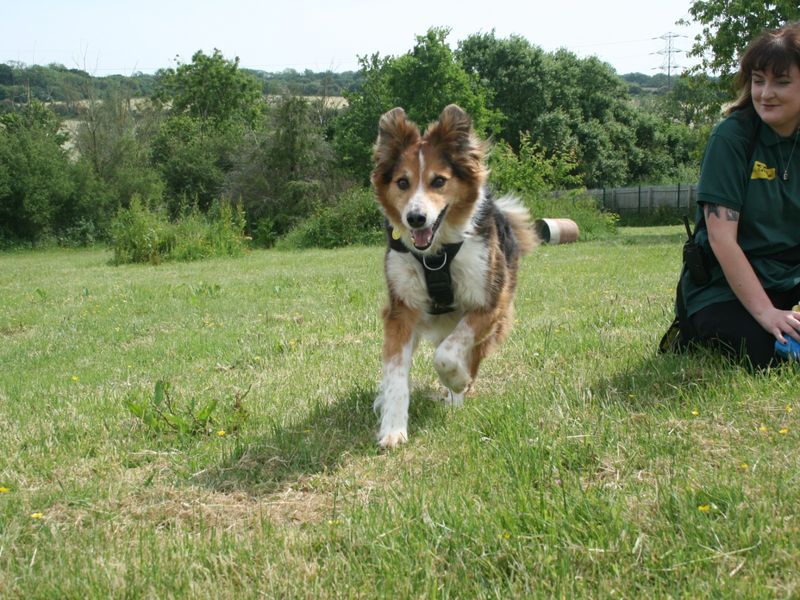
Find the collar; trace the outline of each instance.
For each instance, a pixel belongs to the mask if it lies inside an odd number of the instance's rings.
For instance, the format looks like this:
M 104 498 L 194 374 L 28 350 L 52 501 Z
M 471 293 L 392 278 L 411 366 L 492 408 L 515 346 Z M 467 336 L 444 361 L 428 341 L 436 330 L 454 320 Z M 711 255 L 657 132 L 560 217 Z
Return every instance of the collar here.
M 456 310 L 453 306 L 454 298 L 450 268 L 453 259 L 460 249 L 463 242 L 443 245 L 440 252 L 434 255 L 424 255 L 411 250 L 404 245 L 400 240 L 393 237 L 393 227 L 386 221 L 386 229 L 389 248 L 401 253 L 410 253 L 422 266 L 426 282 L 427 291 L 432 303 L 429 313 L 435 315 L 448 313 Z

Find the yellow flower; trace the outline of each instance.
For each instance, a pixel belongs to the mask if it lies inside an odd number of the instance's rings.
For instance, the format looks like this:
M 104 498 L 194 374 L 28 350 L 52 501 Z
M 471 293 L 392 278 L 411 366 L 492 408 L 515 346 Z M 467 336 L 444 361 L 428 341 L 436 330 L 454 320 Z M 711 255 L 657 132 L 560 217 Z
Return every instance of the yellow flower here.
M 749 465 L 748 464 L 743 462 L 743 463 L 740 464 L 739 467 L 741 470 L 745 471 L 749 469 Z
M 6 487 L 0 487 L 0 493 L 9 493 L 10 491 L 10 489 Z
M 699 410 L 695 409 L 694 408 L 691 412 L 692 415 L 695 416 L 699 416 L 700 413 Z
M 225 436 L 225 431 L 223 430 L 219 430 L 218 432 L 217 430 L 217 434 L 220 438 L 221 437 Z
M 789 429 L 785 427 L 779 430 L 779 433 L 783 435 L 787 434 L 789 431 Z
M 507 540 L 510 539 L 511 536 L 509 532 L 504 532 L 502 536 L 503 538 L 503 539 Z
M 34 519 L 42 519 L 44 516 L 44 514 L 40 512 L 35 512 L 31 514 L 30 517 Z
M 791 405 L 786 405 L 786 407 L 785 409 L 787 413 L 791 413 L 793 409 Z
M 73 375 L 71 378 L 72 381 L 75 382 L 79 381 L 79 377 L 77 375 Z
M 702 512 L 710 512 L 711 508 L 711 505 L 709 504 L 703 504 L 698 506 L 698 510 Z
M 768 431 L 768 427 L 764 425 L 762 425 L 757 429 L 761 432 L 766 432 Z

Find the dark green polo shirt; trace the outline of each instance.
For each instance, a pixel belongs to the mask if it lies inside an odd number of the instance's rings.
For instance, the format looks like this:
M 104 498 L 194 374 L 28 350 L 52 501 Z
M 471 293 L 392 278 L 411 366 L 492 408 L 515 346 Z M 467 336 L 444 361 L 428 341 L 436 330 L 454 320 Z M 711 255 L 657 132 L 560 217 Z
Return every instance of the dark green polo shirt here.
M 782 139 L 767 125 L 762 123 L 756 134 L 755 117 L 753 111 L 740 111 L 722 121 L 713 130 L 705 150 L 698 187 L 698 206 L 697 223 L 701 223 L 703 203 L 713 203 L 739 211 L 738 241 L 765 289 L 786 290 L 800 284 L 800 265 L 792 266 L 780 261 L 764 257 L 800 245 L 800 143 L 793 149 L 795 138 Z M 696 239 L 712 258 L 711 283 L 702 287 L 695 286 L 688 275 L 684 274 L 683 285 L 688 315 L 692 314 L 711 304 L 734 299 L 734 295 L 712 253 L 704 226 L 699 226 Z M 788 178 L 786 182 L 781 178 L 788 162 Z M 748 162 L 747 155 L 755 139 L 752 155 Z

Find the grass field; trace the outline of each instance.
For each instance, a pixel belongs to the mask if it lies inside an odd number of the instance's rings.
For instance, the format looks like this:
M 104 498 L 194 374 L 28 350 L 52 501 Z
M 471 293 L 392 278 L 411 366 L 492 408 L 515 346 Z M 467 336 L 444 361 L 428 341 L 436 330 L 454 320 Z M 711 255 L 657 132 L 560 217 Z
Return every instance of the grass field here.
M 371 405 L 381 373 L 382 248 L 286 253 L 259 250 L 242 258 L 153 266 L 109 266 L 110 253 L 101 250 L 0 253 L 0 598 L 361 598 L 666 597 L 791 598 L 800 596 L 800 371 L 792 366 L 757 375 L 709 356 L 658 356 L 654 348 L 669 321 L 683 233 L 677 228 L 625 229 L 613 240 L 540 248 L 523 263 L 515 329 L 500 351 L 485 362 L 475 392 L 458 411 L 434 401 L 438 388 L 427 347 L 415 357 L 409 443 L 395 452 L 378 453 Z M 165 417 L 147 421 L 128 407 L 159 407 Z M 191 421 L 191 429 L 166 426 L 169 417 Z

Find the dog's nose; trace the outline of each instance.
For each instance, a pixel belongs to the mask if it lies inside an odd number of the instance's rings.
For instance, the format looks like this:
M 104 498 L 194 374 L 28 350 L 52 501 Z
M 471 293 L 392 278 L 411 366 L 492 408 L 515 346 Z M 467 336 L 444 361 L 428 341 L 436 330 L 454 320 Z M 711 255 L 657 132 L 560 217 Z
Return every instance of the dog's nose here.
M 410 227 L 415 229 L 423 227 L 425 224 L 427 219 L 425 214 L 418 212 L 410 212 L 406 217 L 407 222 Z

